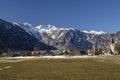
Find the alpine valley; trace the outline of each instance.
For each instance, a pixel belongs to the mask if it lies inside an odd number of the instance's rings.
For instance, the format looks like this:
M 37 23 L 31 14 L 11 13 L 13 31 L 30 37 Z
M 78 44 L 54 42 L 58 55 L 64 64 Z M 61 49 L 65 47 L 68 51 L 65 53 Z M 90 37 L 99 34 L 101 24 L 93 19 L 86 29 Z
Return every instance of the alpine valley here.
M 24 23 L 22 24 L 20 23 L 10 22 L 0 19 L 0 52 L 4 52 L 9 50 L 7 49 L 16 50 L 28 50 L 32 51 L 34 47 L 39 47 L 41 51 L 42 50 L 54 50 L 58 49 L 62 50 L 75 49 L 79 49 L 84 50 L 91 49 L 95 46 L 96 48 L 100 48 L 105 49 L 107 46 L 108 48 L 112 38 L 113 39 L 115 40 L 115 43 L 120 43 L 120 32 L 118 32 L 111 34 L 105 33 L 101 31 L 100 32 L 94 31 L 82 31 L 77 29 L 71 28 L 58 28 L 55 26 L 50 25 L 46 25 L 32 26 L 32 25 L 28 23 Z

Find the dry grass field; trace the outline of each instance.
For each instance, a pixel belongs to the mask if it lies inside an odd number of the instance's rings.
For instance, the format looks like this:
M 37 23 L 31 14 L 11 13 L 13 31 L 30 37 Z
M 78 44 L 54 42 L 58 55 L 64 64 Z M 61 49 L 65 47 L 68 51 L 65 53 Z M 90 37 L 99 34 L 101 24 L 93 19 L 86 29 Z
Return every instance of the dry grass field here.
M 17 62 L 0 63 L 0 80 L 120 80 L 120 64 L 117 64 L 120 56 L 116 56 L 118 57 L 99 58 L 95 58 L 75 59 L 31 59 L 23 61 Z M 115 62 L 113 61 L 116 60 Z

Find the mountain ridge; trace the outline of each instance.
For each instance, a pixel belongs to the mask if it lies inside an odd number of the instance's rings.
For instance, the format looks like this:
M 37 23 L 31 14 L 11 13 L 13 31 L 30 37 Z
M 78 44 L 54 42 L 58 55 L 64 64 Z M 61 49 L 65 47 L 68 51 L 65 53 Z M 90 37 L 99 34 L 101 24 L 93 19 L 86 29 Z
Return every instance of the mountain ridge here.
M 12 51 L 21 50 L 28 50 L 32 51 L 34 47 L 40 47 L 41 50 L 46 49 L 51 49 L 54 47 L 51 47 L 48 45 L 40 41 L 38 41 L 38 40 L 34 35 L 34 34 L 32 35 L 28 32 L 30 31 L 27 31 L 19 26 L 20 25 L 16 25 L 10 22 L 5 21 L 1 19 L 0 20 L 0 53 L 5 52 L 9 50 L 14 50 Z
M 94 31 L 90 32 L 91 31 L 83 31 L 73 28 L 57 28 L 56 26 L 50 25 L 46 25 L 32 26 L 31 24 L 27 23 L 22 23 L 24 24 L 13 22 L 3 21 L 5 20 L 0 19 L 0 29 L 2 33 L 0 33 L 0 35 L 3 35 L 4 32 L 8 34 L 4 34 L 6 37 L 6 40 L 4 41 L 8 40 L 8 44 L 7 43 L 3 43 L 4 46 L 4 44 L 8 45 L 9 44 L 13 45 L 13 44 L 9 42 L 9 41 L 13 42 L 11 41 L 15 42 L 14 44 L 15 47 L 12 48 L 16 49 L 17 47 L 19 51 L 20 48 L 17 46 L 21 46 L 21 50 L 22 49 L 24 50 L 22 47 L 25 47 L 25 51 L 26 50 L 32 50 L 35 46 L 36 45 L 40 45 L 38 46 L 41 50 L 56 49 L 83 49 L 81 50 L 92 49 L 95 45 L 97 49 L 98 48 L 102 48 L 103 49 L 107 47 L 109 48 L 109 45 L 112 38 L 113 38 L 117 41 L 115 42 L 119 42 L 119 32 L 113 34 L 105 33 L 102 31 L 98 32 Z M 0 39 L 3 41 L 2 39 L 5 39 L 5 37 L 0 36 Z M 16 38 L 16 33 L 19 34 L 19 38 L 18 35 Z M 27 47 L 31 47 L 31 49 L 26 49 Z M 13 46 L 5 46 L 9 48 Z M 32 41 L 26 41 L 30 39 Z M 19 43 L 15 41 L 18 40 L 19 42 Z M 12 39 L 8 39 L 11 37 L 12 37 Z M 18 31 L 21 30 L 22 30 L 22 32 Z M 26 38 L 25 35 L 28 35 Z M 11 29 L 9 30 L 7 31 L 7 29 Z M 26 43 L 27 45 L 23 44 Z M 8 33 L 7 32 L 9 32 L 9 35 Z M 14 28 L 15 26 L 15 30 Z M 20 40 L 22 41 L 19 41 Z

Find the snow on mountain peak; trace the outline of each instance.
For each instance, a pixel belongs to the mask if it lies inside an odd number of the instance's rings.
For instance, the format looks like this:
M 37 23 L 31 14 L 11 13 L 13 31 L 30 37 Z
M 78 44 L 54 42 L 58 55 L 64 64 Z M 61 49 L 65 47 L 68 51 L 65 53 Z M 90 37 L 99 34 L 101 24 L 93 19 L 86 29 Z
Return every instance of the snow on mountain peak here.
M 106 32 L 101 31 L 97 31 L 93 30 L 89 31 L 84 30 L 83 32 L 85 33 L 92 34 L 101 35 L 102 34 L 106 34 Z
M 13 26 L 14 25 L 20 26 L 20 24 L 15 22 L 12 22 Z
M 28 23 L 28 22 L 24 22 L 26 23 L 23 23 L 23 25 L 27 26 L 31 26 L 33 25 Z
M 39 25 L 35 27 L 39 30 L 40 33 L 45 33 L 43 32 L 50 33 L 51 31 L 52 30 L 57 30 L 57 28 L 55 26 L 51 25 Z
M 52 25 L 39 25 L 35 27 L 38 29 L 45 29 L 54 30 L 58 29 L 54 26 Z
M 76 30 L 73 28 L 57 28 L 56 26 L 50 25 L 40 25 L 35 27 L 39 30 L 40 33 L 45 33 L 43 32 L 50 33 L 52 32 L 50 31 L 57 30 Z

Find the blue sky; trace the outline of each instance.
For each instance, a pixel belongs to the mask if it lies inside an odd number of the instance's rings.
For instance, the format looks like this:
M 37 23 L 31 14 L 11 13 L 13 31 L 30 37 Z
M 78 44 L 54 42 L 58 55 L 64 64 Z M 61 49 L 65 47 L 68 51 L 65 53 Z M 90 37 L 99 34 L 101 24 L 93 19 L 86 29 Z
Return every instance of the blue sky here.
M 0 0 L 0 18 L 4 19 L 5 20 L 15 22 L 19 22 L 23 23 L 24 22 L 28 22 L 36 26 L 40 24 L 44 25 L 51 24 L 60 27 L 73 27 L 82 30 L 95 30 L 99 31 L 101 30 L 110 33 L 118 31 L 120 31 L 120 0 Z

